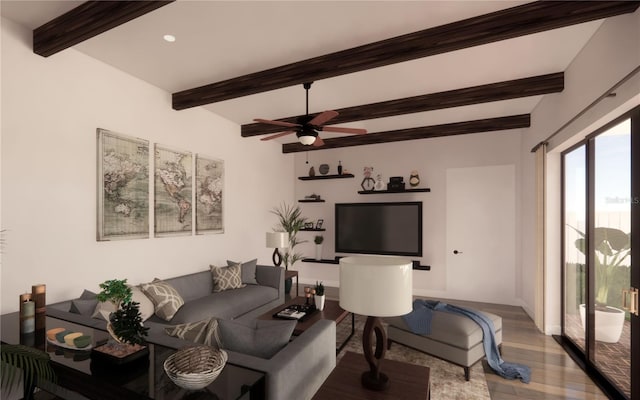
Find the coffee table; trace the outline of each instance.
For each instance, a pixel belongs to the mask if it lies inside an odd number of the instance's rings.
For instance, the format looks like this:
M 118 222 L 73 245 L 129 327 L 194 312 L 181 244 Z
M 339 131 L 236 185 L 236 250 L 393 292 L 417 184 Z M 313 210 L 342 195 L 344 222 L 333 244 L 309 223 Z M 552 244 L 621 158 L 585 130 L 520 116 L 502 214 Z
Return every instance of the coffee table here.
M 387 390 L 378 392 L 365 389 L 360 382 L 362 372 L 370 370 L 363 354 L 347 351 L 338 364 L 314 396 L 312 400 L 333 400 L 337 399 L 348 400 L 367 399 L 365 400 L 400 399 L 430 400 L 430 369 L 426 367 L 387 359 L 382 360 L 381 369 L 389 378 L 389 386 Z
M 340 345 L 337 350 L 337 354 L 343 349 L 354 334 L 355 330 L 355 315 L 341 308 L 338 301 L 326 299 L 323 311 L 317 311 L 310 315 L 305 317 L 302 321 L 298 321 L 293 333 L 295 335 L 299 335 L 318 321 L 324 319 L 334 320 L 336 325 L 341 323 L 350 313 L 351 315 L 351 331 L 347 338 Z M 277 319 L 273 315 L 289 306 L 297 304 L 305 304 L 306 298 L 302 297 L 296 297 L 273 309 L 258 317 L 258 319 L 267 320 Z
M 227 363 L 221 373 L 214 382 L 201 391 L 188 391 L 175 385 L 164 372 L 163 362 L 177 350 L 156 344 L 148 343 L 149 355 L 122 365 L 107 364 L 102 360 L 92 359 L 90 351 L 70 350 L 48 343 L 44 334 L 47 329 L 59 327 L 76 332 L 81 332 L 92 337 L 92 346 L 100 345 L 108 339 L 108 332 L 50 317 L 46 317 L 46 328 L 31 334 L 21 336 L 19 330 L 19 312 L 1 315 L 1 339 L 3 343 L 14 344 L 27 344 L 48 352 L 51 357 L 51 363 L 56 374 L 58 387 L 90 399 L 102 400 L 145 399 L 167 400 L 190 399 L 216 400 L 221 399 L 263 399 L 265 395 L 265 376 L 262 372 Z M 46 390 L 52 392 L 51 385 L 46 385 Z

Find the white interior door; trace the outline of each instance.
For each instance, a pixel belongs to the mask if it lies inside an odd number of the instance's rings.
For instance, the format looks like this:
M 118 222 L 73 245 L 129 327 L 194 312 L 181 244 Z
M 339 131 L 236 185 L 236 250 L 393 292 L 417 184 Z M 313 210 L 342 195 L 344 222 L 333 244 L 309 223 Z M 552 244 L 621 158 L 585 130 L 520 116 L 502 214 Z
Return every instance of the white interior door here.
M 515 274 L 516 232 L 515 195 L 515 165 L 501 165 L 495 166 L 447 169 L 446 203 L 447 283 L 446 293 L 448 298 L 507 304 L 515 304 Z

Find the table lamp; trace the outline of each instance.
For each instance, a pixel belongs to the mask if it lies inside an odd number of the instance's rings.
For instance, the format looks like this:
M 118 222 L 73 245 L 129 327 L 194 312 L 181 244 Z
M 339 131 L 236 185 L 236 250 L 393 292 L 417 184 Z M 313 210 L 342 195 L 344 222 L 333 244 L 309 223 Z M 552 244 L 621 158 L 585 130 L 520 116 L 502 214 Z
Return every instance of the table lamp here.
M 385 390 L 388 386 L 388 376 L 380 372 L 380 365 L 385 356 L 387 343 L 387 335 L 380 318 L 403 315 L 412 311 L 412 261 L 408 259 L 399 257 L 371 256 L 356 256 L 340 258 L 340 276 L 339 299 L 340 307 L 350 312 L 367 316 L 363 334 L 363 352 L 371 370 L 363 372 L 360 383 L 367 389 L 379 391 Z M 372 341 L 375 334 L 375 343 Z
M 282 256 L 279 251 L 280 248 L 288 248 L 288 232 L 266 232 L 266 247 L 271 248 L 275 248 L 272 256 L 272 260 L 275 266 L 280 266 L 282 261 Z

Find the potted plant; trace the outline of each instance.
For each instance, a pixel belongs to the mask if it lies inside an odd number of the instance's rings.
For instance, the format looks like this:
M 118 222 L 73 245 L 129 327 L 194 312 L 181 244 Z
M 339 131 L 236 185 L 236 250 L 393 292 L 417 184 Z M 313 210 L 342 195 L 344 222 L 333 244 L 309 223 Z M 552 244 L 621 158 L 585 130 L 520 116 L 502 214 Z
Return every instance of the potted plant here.
M 274 230 L 287 232 L 288 236 L 288 248 L 286 249 L 282 259 L 286 270 L 294 265 L 295 263 L 303 258 L 302 254 L 295 252 L 295 247 L 299 244 L 306 242 L 297 239 L 297 233 L 303 228 L 307 220 L 302 216 L 302 212 L 299 206 L 291 206 L 284 203 L 270 211 L 277 216 L 279 224 Z M 291 277 L 285 281 L 285 293 L 290 293 L 292 282 Z
M 315 300 L 315 304 L 317 309 L 321 311 L 324 309 L 325 299 L 325 289 L 322 282 L 320 282 L 316 281 L 316 284 L 314 288 Z
M 96 348 L 96 350 L 112 355 L 116 355 L 120 358 L 125 357 L 146 348 L 143 344 L 149 328 L 144 327 L 138 303 L 132 301 L 132 292 L 130 287 L 126 283 L 126 279 L 122 280 L 113 279 L 105 281 L 99 285 L 102 290 L 97 296 L 98 301 L 103 302 L 109 301 L 113 303 L 115 307 L 115 311 L 110 314 L 107 329 L 115 343 L 109 343 L 103 346 Z
M 630 235 L 618 229 L 606 227 L 598 227 L 593 230 L 594 240 L 594 249 L 596 253 L 595 262 L 596 286 L 595 297 L 596 327 L 595 325 L 596 340 L 615 344 L 620 338 L 625 318 L 625 311 L 615 307 L 610 306 L 609 295 L 615 275 L 622 268 L 629 268 L 622 264 L 630 254 L 631 249 Z M 577 229 L 572 227 L 581 237 L 575 241 L 575 247 L 586 256 L 586 234 Z M 583 327 L 585 324 L 585 304 L 580 304 L 580 311 Z
M 315 248 L 316 250 L 315 255 L 315 259 L 317 260 L 321 260 L 322 258 L 322 244 L 325 238 L 321 235 L 316 235 L 314 238 Z

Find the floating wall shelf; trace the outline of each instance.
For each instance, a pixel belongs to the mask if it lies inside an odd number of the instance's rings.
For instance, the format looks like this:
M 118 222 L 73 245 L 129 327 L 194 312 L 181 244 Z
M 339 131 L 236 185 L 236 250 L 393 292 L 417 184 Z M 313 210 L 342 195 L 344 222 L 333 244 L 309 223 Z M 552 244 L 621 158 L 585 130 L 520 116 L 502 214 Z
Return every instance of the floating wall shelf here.
M 335 264 L 335 265 L 339 264 L 339 258 L 331 259 L 324 259 L 318 260 L 314 258 L 304 258 L 300 261 L 312 263 L 329 264 Z M 429 270 L 432 268 L 428 265 L 420 265 L 416 263 L 415 263 L 412 268 L 412 269 L 417 270 Z
M 300 199 L 302 200 L 298 200 L 298 202 L 303 203 L 316 203 L 325 202 L 325 200 L 323 199 L 318 200 L 308 199 Z
M 397 191 L 391 190 L 385 190 L 363 191 L 358 191 L 359 194 L 395 194 L 400 193 L 421 192 L 431 192 L 430 188 L 414 188 L 412 189 L 408 189 Z
M 346 173 L 340 175 L 336 174 L 330 175 L 323 175 L 307 176 L 303 176 L 297 178 L 300 180 L 312 180 L 333 179 L 339 179 L 350 178 L 354 178 L 353 174 Z
M 323 228 L 317 229 L 319 228 L 303 228 L 299 230 L 302 231 L 325 231 L 327 230 Z

